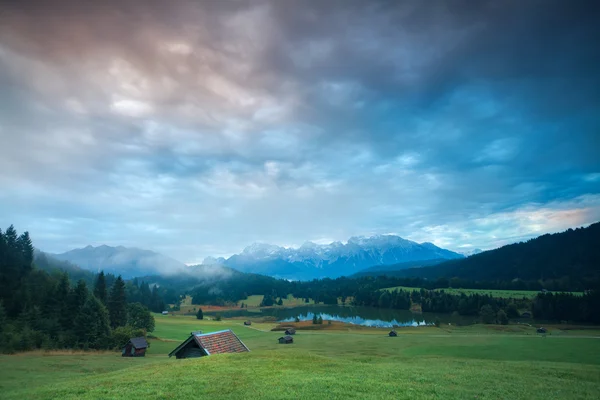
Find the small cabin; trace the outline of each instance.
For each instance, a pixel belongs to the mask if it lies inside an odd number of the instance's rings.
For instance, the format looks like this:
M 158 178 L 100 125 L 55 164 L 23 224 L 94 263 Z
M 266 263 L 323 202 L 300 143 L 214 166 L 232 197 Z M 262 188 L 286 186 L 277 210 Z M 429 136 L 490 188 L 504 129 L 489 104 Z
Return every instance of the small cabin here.
M 162 315 L 168 315 L 169 312 L 167 311 L 162 311 Z
M 293 337 L 288 335 L 281 337 L 278 340 L 280 345 L 281 344 L 292 344 L 293 342 Z
M 294 328 L 286 328 L 285 333 L 285 335 L 295 335 L 296 333 L 296 329 Z
M 536 332 L 539 334 L 545 334 L 547 333 L 547 329 L 542 327 L 538 328 L 537 328 Z
M 253 323 L 251 321 L 247 320 L 248 321 L 244 321 L 244 324 L 245 326 L 249 326 Z
M 137 337 L 135 338 L 131 338 L 127 344 L 123 347 L 122 352 L 122 357 L 144 357 L 147 348 L 150 346 L 144 337 Z
M 230 329 L 226 330 L 202 334 L 200 331 L 192 332 L 189 337 L 172 351 L 168 357 L 175 355 L 177 359 L 194 358 L 209 356 L 213 354 L 250 352 L 247 347 Z
M 523 318 L 531 318 L 531 313 L 529 312 L 524 312 L 519 315 Z
M 391 337 L 395 337 L 397 336 L 397 332 L 395 330 L 391 330 L 389 333 L 390 338 Z

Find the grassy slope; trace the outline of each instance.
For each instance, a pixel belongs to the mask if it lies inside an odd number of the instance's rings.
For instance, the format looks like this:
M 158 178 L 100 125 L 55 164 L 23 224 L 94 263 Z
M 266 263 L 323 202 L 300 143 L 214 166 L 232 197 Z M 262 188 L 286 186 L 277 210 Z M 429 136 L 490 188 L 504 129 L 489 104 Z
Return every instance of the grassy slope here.
M 446 288 L 444 289 L 434 289 L 437 291 L 444 291 L 450 294 L 457 294 L 464 293 L 468 295 L 473 294 L 482 294 L 489 295 L 493 297 L 502 298 L 533 298 L 540 292 L 538 291 L 512 290 L 498 290 L 476 289 L 458 289 Z M 396 289 L 400 290 L 401 289 L 407 291 L 417 291 L 421 289 L 417 288 L 399 286 L 397 287 L 392 287 L 383 289 L 381 290 L 385 290 L 392 291 Z M 571 292 L 575 295 L 583 295 L 583 292 Z
M 315 397 L 340 398 L 383 398 L 442 399 L 487 398 L 493 399 L 596 398 L 600 385 L 600 340 L 563 336 L 535 337 L 488 334 L 484 328 L 478 327 L 470 332 L 464 327 L 460 334 L 433 328 L 400 330 L 399 338 L 388 338 L 385 330 L 378 329 L 297 333 L 294 345 L 277 345 L 276 340 L 282 332 L 269 332 L 274 324 L 253 324 L 251 328 L 243 327 L 240 321 L 198 321 L 192 318 L 157 316 L 156 336 L 177 341 L 153 341 L 147 357 L 143 359 L 124 359 L 115 354 L 60 356 L 45 357 L 38 353 L 0 357 L 0 371 L 1 398 L 11 399 L 36 398 L 88 399 L 105 398 L 238 398 L 299 399 Z M 200 359 L 176 360 L 167 358 L 166 353 L 172 349 L 193 330 L 213 331 L 231 327 L 253 352 L 246 354 L 218 355 Z

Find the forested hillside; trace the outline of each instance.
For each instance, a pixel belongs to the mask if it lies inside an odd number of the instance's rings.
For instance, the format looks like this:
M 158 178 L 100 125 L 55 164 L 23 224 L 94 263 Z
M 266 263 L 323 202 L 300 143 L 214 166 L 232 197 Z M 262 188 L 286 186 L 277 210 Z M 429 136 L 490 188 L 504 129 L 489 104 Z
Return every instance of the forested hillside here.
M 68 272 L 53 270 L 49 272 L 37 268 L 34 263 L 34 248 L 28 232 L 19 235 L 12 225 L 4 233 L 0 229 L 0 351 L 7 352 L 30 350 L 35 348 L 58 349 L 64 348 L 99 349 L 118 348 L 133 336 L 140 336 L 154 329 L 154 320 L 146 306 L 161 310 L 164 306 L 156 288 L 151 291 L 147 284 L 134 282 L 126 284 L 121 277 L 106 277 L 103 272 L 95 276 L 93 287 L 81 279 L 72 285 Z
M 474 255 L 465 259 L 448 261 L 432 267 L 416 268 L 400 271 L 398 275 L 434 279 L 442 277 L 479 281 L 513 282 L 516 289 L 520 289 L 519 281 L 523 282 L 523 288 L 526 288 L 526 282 L 536 281 L 542 283 L 547 289 L 574 290 L 581 290 L 597 287 L 600 280 L 600 222 L 585 228 L 571 229 L 561 233 L 547 234 L 528 241 L 509 245 L 493 250 Z

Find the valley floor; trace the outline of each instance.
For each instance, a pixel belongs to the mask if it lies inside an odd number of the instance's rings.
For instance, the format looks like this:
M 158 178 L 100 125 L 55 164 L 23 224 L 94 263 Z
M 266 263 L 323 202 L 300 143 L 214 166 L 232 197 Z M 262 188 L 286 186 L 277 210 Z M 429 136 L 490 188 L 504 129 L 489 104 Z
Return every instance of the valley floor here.
M 121 358 L 119 353 L 50 353 L 36 352 L 0 357 L 0 399 L 7 399 L 193 399 L 201 398 L 222 399 L 303 399 L 308 398 L 355 399 L 596 399 L 600 390 L 600 330 L 556 331 L 544 338 L 522 330 L 496 329 L 492 325 L 444 329 L 432 327 L 398 329 L 399 337 L 388 337 L 385 329 L 368 328 L 354 329 L 350 328 L 298 331 L 292 345 L 278 345 L 277 340 L 283 333 L 270 331 L 277 324 L 257 323 L 245 328 L 240 320 L 199 321 L 192 317 L 158 315 L 153 339 L 146 358 Z M 244 354 L 216 355 L 199 359 L 175 360 L 166 355 L 194 330 L 208 332 L 231 328 L 252 351 Z

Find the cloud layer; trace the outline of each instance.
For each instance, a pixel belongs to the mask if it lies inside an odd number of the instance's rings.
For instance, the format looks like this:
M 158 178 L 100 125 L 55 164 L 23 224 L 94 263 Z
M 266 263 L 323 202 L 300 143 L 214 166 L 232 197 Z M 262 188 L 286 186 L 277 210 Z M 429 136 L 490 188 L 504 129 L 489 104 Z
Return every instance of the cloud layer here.
M 326 241 L 373 233 L 396 233 L 413 240 L 426 240 L 453 249 L 487 248 L 546 232 L 600 220 L 600 50 L 594 38 L 600 37 L 594 1 L 464 2 L 374 2 L 351 1 L 117 1 L 10 2 L 2 7 L 0 25 L 0 222 L 28 229 L 41 249 L 58 252 L 92 243 L 150 248 L 186 262 L 237 252 L 254 240 L 294 246 L 307 240 Z

